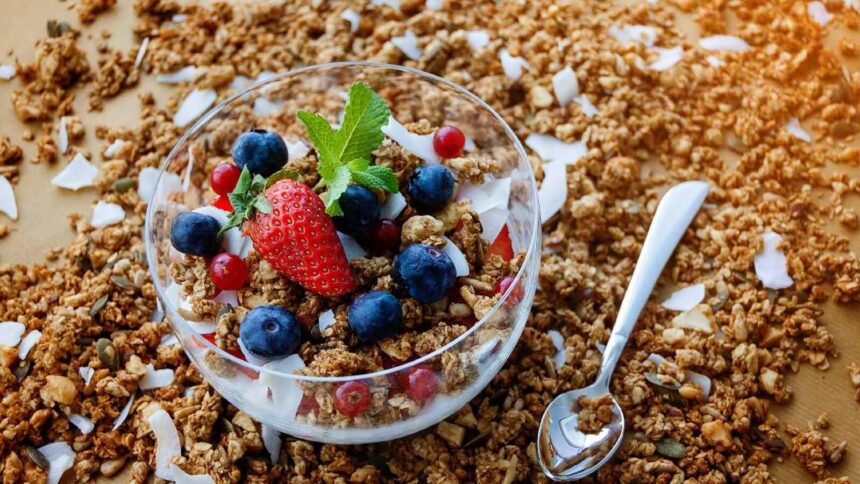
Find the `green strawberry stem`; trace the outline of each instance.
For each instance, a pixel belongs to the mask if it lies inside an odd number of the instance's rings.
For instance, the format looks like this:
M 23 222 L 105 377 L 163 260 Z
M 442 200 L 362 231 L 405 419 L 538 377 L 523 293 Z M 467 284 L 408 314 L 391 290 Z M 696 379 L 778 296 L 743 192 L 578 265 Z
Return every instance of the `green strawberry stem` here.
M 295 170 L 281 170 L 266 178 L 258 174 L 251 175 L 246 165 L 243 169 L 235 188 L 227 197 L 233 206 L 233 210 L 228 217 L 228 222 L 220 229 L 221 234 L 232 228 L 241 226 L 246 221 L 252 218 L 257 211 L 267 214 L 272 213 L 272 207 L 265 195 L 265 190 L 281 179 L 297 179 L 299 175 Z

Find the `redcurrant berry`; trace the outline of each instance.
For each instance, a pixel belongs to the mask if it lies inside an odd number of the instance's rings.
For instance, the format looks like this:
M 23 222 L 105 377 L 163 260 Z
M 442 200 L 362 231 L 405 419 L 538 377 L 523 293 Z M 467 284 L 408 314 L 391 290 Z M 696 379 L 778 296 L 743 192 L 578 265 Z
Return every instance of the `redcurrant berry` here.
M 248 271 L 247 266 L 241 258 L 234 254 L 222 253 L 217 255 L 210 261 L 209 266 L 210 276 L 213 282 L 219 289 L 226 290 L 236 290 L 242 287 L 248 279 Z
M 454 158 L 461 155 L 465 146 L 465 135 L 460 129 L 450 126 L 444 126 L 436 131 L 433 138 L 433 147 L 438 156 L 445 158 Z

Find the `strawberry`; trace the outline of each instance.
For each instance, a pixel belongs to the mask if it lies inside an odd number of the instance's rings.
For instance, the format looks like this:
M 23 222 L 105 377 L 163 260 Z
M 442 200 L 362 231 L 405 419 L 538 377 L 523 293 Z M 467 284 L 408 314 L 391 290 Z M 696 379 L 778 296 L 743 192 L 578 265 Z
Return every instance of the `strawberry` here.
M 509 261 L 513 258 L 514 254 L 512 246 L 512 242 L 509 233 L 508 227 L 505 224 L 499 234 L 493 242 L 488 248 L 486 254 L 487 256 L 494 255 L 499 255 L 504 261 Z

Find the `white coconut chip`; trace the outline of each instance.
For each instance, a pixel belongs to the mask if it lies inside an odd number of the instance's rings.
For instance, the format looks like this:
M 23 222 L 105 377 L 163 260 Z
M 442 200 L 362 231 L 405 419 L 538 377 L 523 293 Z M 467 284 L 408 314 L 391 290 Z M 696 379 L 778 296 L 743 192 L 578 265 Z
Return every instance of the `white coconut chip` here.
M 714 334 L 714 326 L 710 318 L 700 311 L 701 310 L 693 309 L 692 310 L 683 312 L 677 315 L 672 319 L 671 323 L 673 327 L 698 331 L 708 334 Z
M 446 237 L 442 237 L 447 241 L 446 245 L 442 249 L 445 254 L 447 254 L 452 261 L 456 270 L 456 276 L 461 277 L 469 275 L 470 272 L 469 265 L 465 256 L 456 244 Z
M 170 334 L 163 335 L 159 343 L 159 346 L 174 346 L 179 344 L 179 340 L 174 334 L 170 333 Z
M 346 21 L 350 24 L 350 31 L 355 34 L 360 24 L 360 17 L 359 13 L 351 9 L 346 9 L 341 13 L 340 18 Z
M 497 207 L 483 212 L 479 214 L 482 227 L 482 232 L 481 237 L 489 242 L 494 241 L 499 234 L 509 218 L 511 212 L 505 208 Z
M 90 382 L 95 370 L 89 367 L 79 367 L 79 373 L 86 386 Z
M 700 45 L 703 49 L 713 51 L 738 52 L 747 52 L 750 48 L 749 44 L 744 40 L 736 36 L 722 35 L 716 35 L 700 39 Z
M 143 61 L 148 48 L 149 41 L 149 37 L 145 37 L 142 41 L 138 51 L 136 55 L 134 64 L 134 68 L 139 68 Z
M 560 106 L 565 106 L 574 100 L 579 94 L 579 87 L 576 75 L 570 66 L 567 66 L 552 76 L 552 83 L 555 96 Z
M 94 207 L 91 219 L 91 225 L 95 228 L 99 229 L 119 223 L 125 218 L 125 213 L 122 207 L 116 204 L 99 201 Z
M 473 151 L 477 149 L 474 139 L 471 138 L 467 136 L 466 135 L 463 150 L 465 152 L 469 152 Z
M 653 49 L 658 53 L 658 59 L 651 63 L 648 67 L 652 70 L 659 71 L 664 71 L 669 69 L 679 63 L 683 59 L 684 51 L 680 45 L 676 47 L 666 49 L 657 47 Z
M 565 164 L 575 164 L 578 159 L 587 155 L 588 149 L 585 143 L 578 141 L 568 143 L 561 141 L 551 135 L 533 133 L 528 136 L 525 141 L 526 145 L 534 151 L 545 163 L 558 162 Z
M 541 223 L 545 223 L 554 215 L 562 209 L 567 198 L 567 193 L 566 164 L 562 162 L 545 163 L 542 167 L 544 174 L 544 178 L 538 193 Z
M 22 336 L 25 331 L 25 325 L 21 323 L 9 321 L 10 322 L 0 322 L 0 346 L 13 347 L 17 346 L 20 342 Z
M 85 158 L 81 153 L 77 153 L 71 162 L 59 173 L 50 182 L 56 186 L 76 191 L 81 188 L 94 186 L 94 181 L 98 173 L 98 168 Z
M 466 183 L 461 187 L 457 197 L 458 200 L 462 200 L 467 199 L 471 201 L 471 209 L 480 214 L 491 209 L 500 207 L 504 209 L 508 207 L 512 181 L 510 177 L 496 179 L 489 176 L 482 184 L 478 185 Z
M 13 187 L 6 177 L 0 174 L 0 212 L 4 213 L 13 220 L 17 220 L 18 215 L 17 206 L 15 199 Z
M 111 431 L 116 431 L 127 419 L 130 413 L 131 408 L 135 399 L 136 393 L 132 393 L 127 402 L 115 420 Z
M 156 477 L 166 480 L 174 480 L 173 473 L 175 466 L 172 462 L 172 459 L 181 455 L 181 446 L 177 430 L 169 414 L 164 409 L 158 409 L 149 416 L 147 420 L 151 429 L 155 435 L 156 445 L 156 464 L 155 473 Z
M 293 160 L 302 158 L 307 155 L 310 150 L 309 146 L 301 140 L 297 140 L 293 141 L 286 138 L 283 138 L 288 150 L 288 159 Z
M 283 103 L 281 102 L 271 101 L 264 97 L 259 97 L 254 100 L 252 111 L 254 115 L 261 117 L 267 117 L 276 114 L 280 109 Z
M 556 371 L 560 370 L 566 364 L 566 353 L 564 347 L 564 337 L 558 330 L 549 330 L 547 333 L 551 338 L 556 349 L 557 350 L 553 358 Z
M 224 305 L 229 305 L 232 307 L 238 307 L 238 299 L 236 290 L 221 290 L 214 298 L 213 300 L 218 303 Z
M 47 474 L 47 484 L 58 484 L 66 471 L 73 467 L 76 454 L 68 444 L 64 442 L 55 442 L 38 448 L 38 450 L 49 462 L 49 468 Z
M 403 54 L 410 59 L 416 61 L 420 59 L 423 52 L 417 45 L 418 39 L 416 35 L 411 30 L 407 30 L 403 36 L 397 36 L 392 38 L 391 41 L 394 45 L 400 49 Z
M 18 353 L 19 359 L 24 360 L 27 356 L 32 348 L 37 344 L 40 339 L 42 335 L 41 331 L 37 330 L 32 330 L 21 340 L 20 345 L 18 349 Z
M 807 11 L 810 17 L 815 21 L 822 26 L 826 26 L 833 17 L 827 10 L 825 4 L 819 1 L 812 1 L 807 4 Z
M 262 367 L 273 360 L 266 358 L 260 357 L 255 354 L 248 349 L 240 339 L 238 339 L 237 342 L 241 352 L 244 357 L 246 361 L 254 365 Z
M 223 233 L 223 242 L 224 250 L 231 254 L 237 255 L 241 255 L 245 243 L 248 238 L 244 235 L 239 227 L 234 227 Z M 220 209 L 210 205 L 205 205 L 193 210 L 193 212 L 211 216 L 217 220 L 220 226 L 225 226 L 228 222 L 229 212 Z
M 89 419 L 81 415 L 77 414 L 71 414 L 67 416 L 69 422 L 76 426 L 80 430 L 82 434 L 86 435 L 92 432 L 95 426 L 93 422 Z
M 174 23 L 181 23 L 186 21 L 187 19 L 187 15 L 181 14 L 175 14 L 171 17 L 171 21 Z
M 174 370 L 169 368 L 156 370 L 152 364 L 146 364 L 146 373 L 139 382 L 139 389 L 144 390 L 155 389 L 167 386 L 173 383 L 175 377 Z
M 599 111 L 585 95 L 581 95 L 574 98 L 573 100 L 580 106 L 582 110 L 584 115 L 589 118 L 599 114 Z
M 277 429 L 266 424 L 261 424 L 261 435 L 264 445 L 270 456 L 271 462 L 274 466 L 278 462 L 282 443 L 280 433 Z
M 811 136 L 801 127 L 799 121 L 796 117 L 792 117 L 789 121 L 785 127 L 786 131 L 794 137 L 806 142 L 811 142 L 812 140 Z
M 678 290 L 672 293 L 673 294 L 660 305 L 667 309 L 677 311 L 689 311 L 702 302 L 705 296 L 705 285 L 700 283 L 689 286 Z
M 388 196 L 386 202 L 381 206 L 380 213 L 380 218 L 394 219 L 400 215 L 407 205 L 405 198 L 400 192 L 398 192 Z
M 67 153 L 69 146 L 69 139 L 67 129 L 67 116 L 62 116 L 59 121 L 58 136 L 58 141 L 57 146 L 60 153 L 63 154 Z
M 173 118 L 173 123 L 179 127 L 183 127 L 194 121 L 208 110 L 217 99 L 217 93 L 211 89 L 195 89 L 186 96 Z
M 156 184 L 159 174 L 159 169 L 151 167 L 146 167 L 141 170 L 138 177 L 138 193 L 141 200 L 148 203 L 154 195 L 156 188 Z M 177 174 L 170 172 L 165 172 L 161 185 L 161 189 L 165 196 L 170 193 L 182 191 L 182 183 L 180 178 Z
M 442 0 L 426 0 L 425 5 L 427 9 L 432 10 L 441 10 L 444 6 L 444 1 Z
M 710 394 L 712 383 L 708 376 L 690 370 L 684 370 L 685 376 L 685 380 L 698 386 L 702 390 L 704 400 L 706 401 Z M 669 369 L 676 370 L 678 367 L 674 363 L 670 362 L 660 355 L 655 353 L 651 353 L 646 360 L 650 361 L 659 369 L 661 365 L 665 364 Z
M 400 11 L 400 0 L 371 0 L 371 5 L 386 5 L 398 12 Z
M 517 81 L 521 78 L 523 69 L 531 71 L 531 66 L 523 57 L 513 56 L 505 49 L 501 49 L 499 52 L 499 57 L 505 76 L 514 81 Z
M 333 310 L 329 309 L 329 310 L 322 312 L 318 317 L 318 327 L 321 332 L 331 326 L 336 320 Z
M 637 43 L 649 47 L 653 47 L 657 37 L 658 33 L 657 29 L 653 26 L 633 25 L 620 25 L 614 24 L 608 29 L 608 33 L 624 46 L 633 43 Z
M 772 232 L 767 232 L 762 235 L 764 246 L 763 250 L 755 256 L 754 261 L 755 270 L 757 277 L 761 280 L 764 287 L 772 289 L 783 289 L 791 286 L 795 283 L 788 273 L 787 268 L 787 259 L 784 253 L 777 248 L 782 238 L 780 235 Z
M 231 82 L 228 87 L 235 91 L 244 91 L 253 84 L 253 80 L 245 76 L 241 75 L 237 75 Z
M 356 240 L 356 239 L 349 235 L 338 232 L 338 236 L 343 247 L 348 261 L 351 261 L 365 257 L 367 253 Z
M 204 71 L 194 66 L 189 65 L 177 71 L 171 73 L 156 75 L 156 81 L 163 84 L 178 84 L 186 82 L 194 82 Z
M 725 62 L 719 58 L 713 55 L 706 56 L 706 60 L 712 67 L 716 68 L 721 67 L 725 65 Z
M 306 367 L 300 355 L 294 354 L 286 358 L 263 365 L 260 373 L 259 382 L 269 387 L 272 394 L 272 400 L 278 404 L 279 410 L 279 415 L 289 420 L 294 420 L 303 396 L 303 391 L 297 380 L 290 378 L 284 378 L 272 372 L 287 373 L 294 373 Z
M 392 116 L 390 116 L 388 123 L 380 129 L 384 133 L 400 145 L 404 149 L 414 154 L 426 162 L 432 164 L 437 164 L 440 160 L 433 147 L 433 134 L 419 135 L 409 131 Z
M 16 73 L 16 67 L 13 65 L 0 65 L 0 79 L 9 80 L 15 77 Z
M 123 145 L 126 143 L 125 140 L 117 139 L 112 144 L 107 147 L 103 153 L 103 156 L 107 159 L 109 159 L 117 154 Z
M 473 31 L 466 31 L 466 39 L 469 46 L 472 51 L 476 52 L 486 47 L 489 43 L 490 39 L 489 35 L 486 31 L 482 30 L 477 30 Z

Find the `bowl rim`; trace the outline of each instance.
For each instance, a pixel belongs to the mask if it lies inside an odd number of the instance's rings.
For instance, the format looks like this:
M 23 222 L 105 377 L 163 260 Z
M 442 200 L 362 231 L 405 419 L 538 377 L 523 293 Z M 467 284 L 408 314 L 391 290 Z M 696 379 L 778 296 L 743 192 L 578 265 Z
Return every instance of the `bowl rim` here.
M 196 135 L 214 117 L 236 100 L 255 92 L 267 85 L 319 70 L 343 68 L 375 68 L 399 71 L 445 85 L 474 102 L 489 113 L 501 126 L 503 130 L 513 142 L 515 150 L 528 167 L 527 180 L 530 192 L 534 194 L 534 203 L 532 209 L 532 233 L 527 245 L 526 255 L 512 283 L 503 295 L 485 315 L 458 337 L 430 353 L 397 366 L 370 373 L 342 376 L 313 376 L 288 373 L 254 364 L 228 353 L 206 339 L 192 327 L 167 298 L 156 268 L 153 242 L 151 236 L 152 221 L 155 211 L 152 199 L 147 200 L 147 209 L 145 215 L 144 234 L 145 249 L 149 271 L 161 306 L 171 325 L 178 324 L 188 332 L 199 337 L 196 342 L 219 356 L 248 369 L 294 380 L 318 383 L 339 383 L 383 377 L 403 371 L 443 354 L 467 338 L 485 323 L 503 306 L 524 277 L 524 270 L 533 257 L 540 257 L 541 227 L 537 184 L 527 155 L 519 138 L 506 121 L 486 102 L 464 87 L 437 75 L 409 67 L 370 61 L 341 61 L 303 66 L 256 82 L 246 89 L 229 97 L 202 115 L 178 140 L 160 166 L 152 197 L 156 194 L 164 173 L 189 139 Z M 188 352 L 183 343 L 183 349 Z

